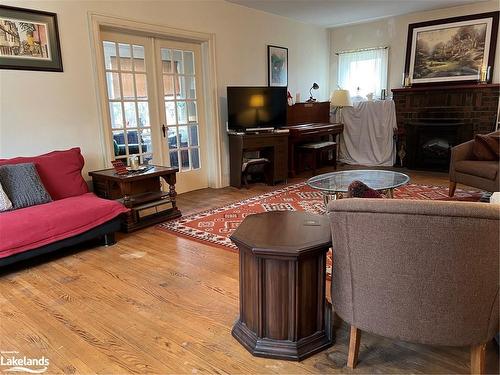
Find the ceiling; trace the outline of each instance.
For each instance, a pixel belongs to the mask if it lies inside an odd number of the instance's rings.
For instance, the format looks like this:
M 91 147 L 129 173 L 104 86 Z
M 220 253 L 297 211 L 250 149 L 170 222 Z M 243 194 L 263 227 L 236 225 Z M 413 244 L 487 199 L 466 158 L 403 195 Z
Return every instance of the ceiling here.
M 227 1 L 236 4 L 293 19 L 306 23 L 324 27 L 331 27 L 354 23 L 364 22 L 381 18 L 400 15 L 420 11 L 431 10 L 461 5 L 469 3 L 479 2 L 484 0 L 225 0 Z

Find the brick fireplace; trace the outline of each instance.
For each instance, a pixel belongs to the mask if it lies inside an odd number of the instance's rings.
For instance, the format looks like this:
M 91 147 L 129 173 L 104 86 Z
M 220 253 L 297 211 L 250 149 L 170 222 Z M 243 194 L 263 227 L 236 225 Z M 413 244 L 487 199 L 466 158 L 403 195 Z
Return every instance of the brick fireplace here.
M 471 139 L 476 134 L 482 134 L 490 132 L 495 128 L 500 90 L 500 84 L 470 84 L 468 85 L 440 86 L 430 86 L 396 89 L 392 90 L 395 103 L 398 128 L 398 162 L 411 169 L 448 170 L 450 151 L 451 147 Z

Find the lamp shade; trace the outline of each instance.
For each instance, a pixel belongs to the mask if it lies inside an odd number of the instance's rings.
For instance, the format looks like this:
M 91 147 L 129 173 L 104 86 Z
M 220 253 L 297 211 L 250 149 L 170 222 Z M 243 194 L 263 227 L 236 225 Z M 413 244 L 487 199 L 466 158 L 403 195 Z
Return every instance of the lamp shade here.
M 331 96 L 331 104 L 332 106 L 341 107 L 352 107 L 352 103 L 350 95 L 348 90 L 343 90 L 339 89 L 334 91 Z

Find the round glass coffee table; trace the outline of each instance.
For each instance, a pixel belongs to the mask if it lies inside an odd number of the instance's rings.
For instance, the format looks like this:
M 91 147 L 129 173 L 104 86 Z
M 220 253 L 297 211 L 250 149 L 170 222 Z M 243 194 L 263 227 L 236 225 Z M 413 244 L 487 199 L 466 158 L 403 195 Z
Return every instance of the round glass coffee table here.
M 319 175 L 311 178 L 307 181 L 307 185 L 314 189 L 321 191 L 324 197 L 324 201 L 326 205 L 331 199 L 341 199 L 348 191 L 348 187 L 352 181 L 358 180 L 362 182 L 373 189 L 381 192 L 390 198 L 393 198 L 393 192 L 395 188 L 409 183 L 409 176 L 403 173 L 384 170 L 344 170 L 346 171 L 333 172 Z

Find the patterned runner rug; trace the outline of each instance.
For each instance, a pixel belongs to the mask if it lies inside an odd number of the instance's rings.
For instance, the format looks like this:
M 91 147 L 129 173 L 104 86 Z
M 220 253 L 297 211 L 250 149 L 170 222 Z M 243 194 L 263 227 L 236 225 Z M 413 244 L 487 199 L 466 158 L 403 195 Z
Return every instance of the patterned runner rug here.
M 267 211 L 285 210 L 296 211 L 305 211 L 318 214 L 323 214 L 325 210 L 321 193 L 308 187 L 304 182 L 286 186 L 282 188 L 221 207 L 211 209 L 160 224 L 157 228 L 183 236 L 199 242 L 237 251 L 237 247 L 230 241 L 229 237 L 243 220 L 246 216 Z M 396 189 L 394 195 L 396 199 L 439 200 L 455 200 L 478 201 L 483 193 L 476 191 L 466 191 L 457 189 L 454 198 L 450 199 L 448 195 L 448 189 L 444 187 L 409 184 Z

